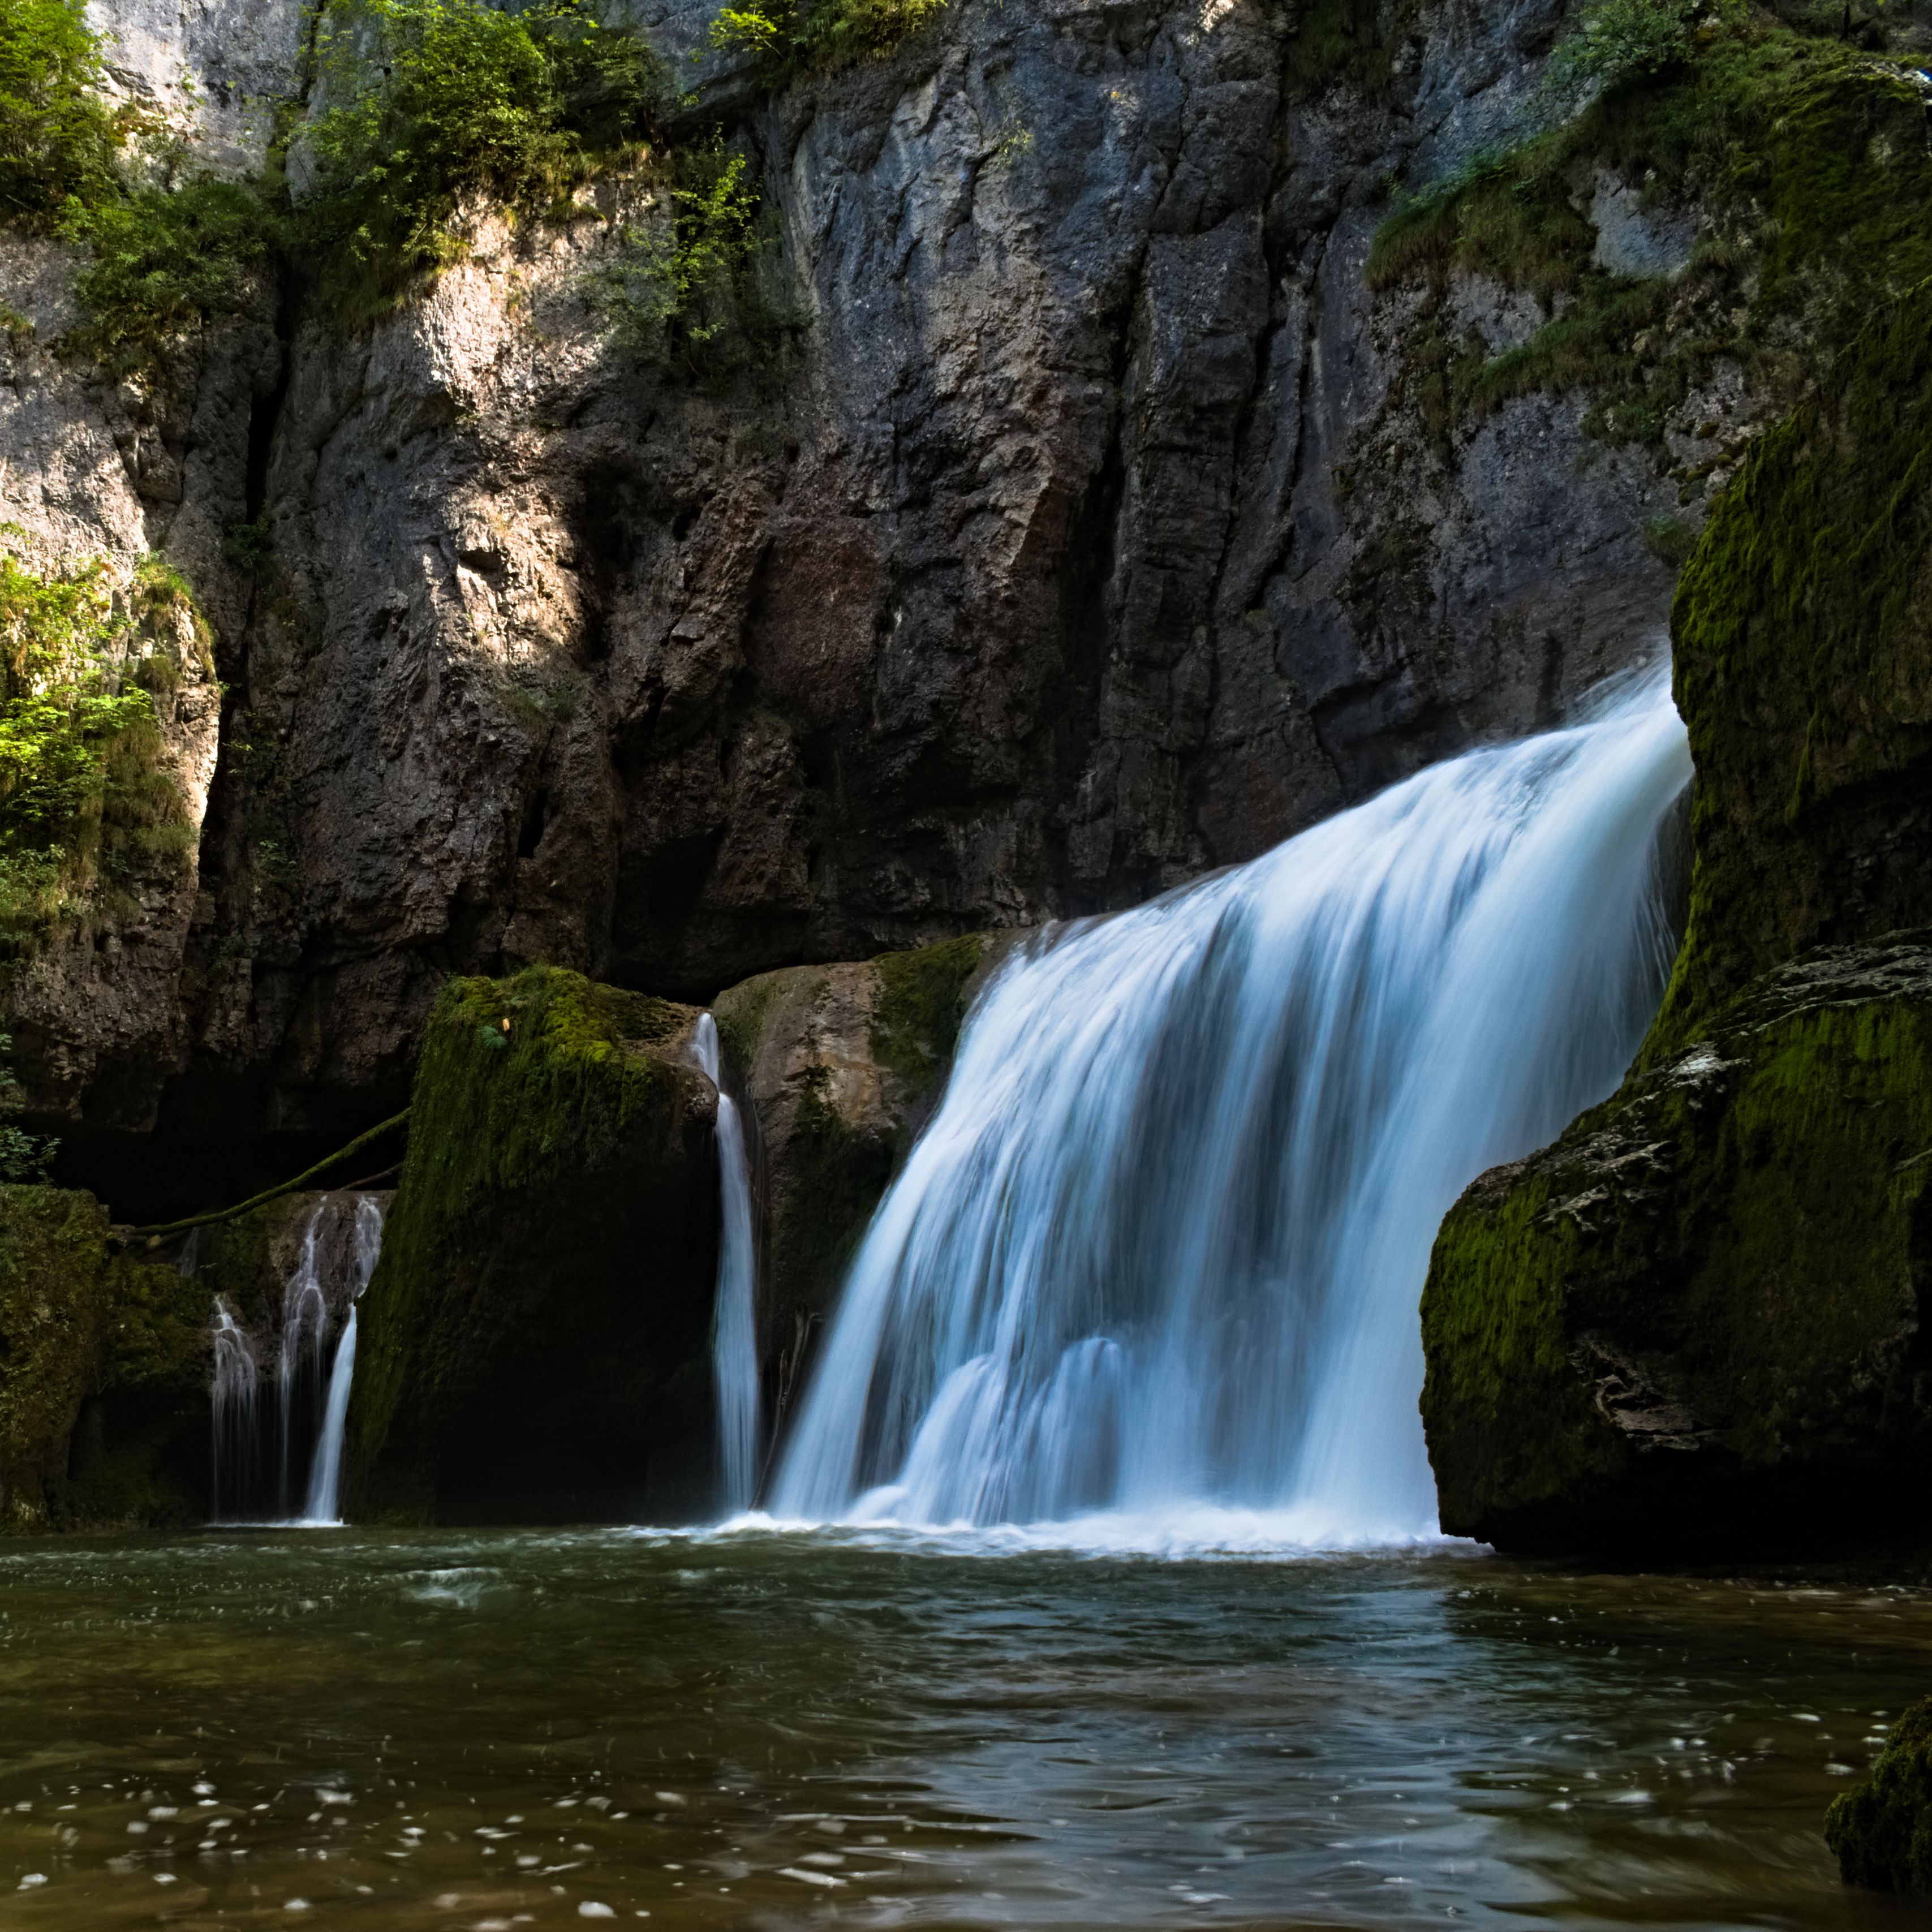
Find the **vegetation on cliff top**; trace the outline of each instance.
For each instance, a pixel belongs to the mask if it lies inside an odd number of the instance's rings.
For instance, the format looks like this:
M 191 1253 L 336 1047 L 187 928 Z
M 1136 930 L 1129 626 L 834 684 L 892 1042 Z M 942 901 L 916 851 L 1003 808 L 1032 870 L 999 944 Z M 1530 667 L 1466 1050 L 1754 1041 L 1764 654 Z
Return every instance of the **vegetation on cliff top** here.
M 300 146 L 314 170 L 291 216 L 293 238 L 302 256 L 318 263 L 322 296 L 338 316 L 350 321 L 381 312 L 464 253 L 463 210 L 475 198 L 526 214 L 562 212 L 572 190 L 601 168 L 637 155 L 666 99 L 662 64 L 635 35 L 602 25 L 584 0 L 544 0 L 520 10 L 500 10 L 478 0 L 354 0 L 324 14 L 318 45 L 318 93 L 325 106 L 301 130 Z
M 714 18 L 709 33 L 712 46 L 721 51 L 746 52 L 757 58 L 765 84 L 779 87 L 810 74 L 833 71 L 859 60 L 886 55 L 941 12 L 947 0 L 750 0 L 743 8 L 724 7 Z
M 0 550 L 0 955 L 25 952 L 58 919 L 86 905 L 98 892 L 124 889 L 148 863 L 181 852 L 193 838 L 179 788 L 168 769 L 149 686 L 161 688 L 177 674 L 168 633 L 184 599 L 192 623 L 200 624 L 179 577 L 158 558 L 147 560 L 118 610 L 104 566 L 97 561 L 63 572 L 36 573 L 11 549 Z M 195 637 L 205 652 L 205 626 Z
M 1674 0 L 1622 0 L 1589 16 L 1603 30 L 1573 39 L 1567 78 L 1562 50 L 1552 63 L 1559 92 L 1595 75 L 1610 82 L 1573 118 L 1516 148 L 1479 155 L 1452 176 L 1400 202 L 1377 235 L 1367 267 L 1375 286 L 1420 281 L 1430 292 L 1415 351 L 1425 421 L 1437 435 L 1478 421 L 1504 400 L 1532 391 L 1582 388 L 1593 397 L 1587 427 L 1610 441 L 1655 442 L 1667 414 L 1724 356 L 1738 362 L 1754 388 L 1789 404 L 1802 394 L 1817 362 L 1849 340 L 1872 307 L 1932 273 L 1932 160 L 1924 136 L 1924 94 L 1914 70 L 1736 8 L 1690 32 Z M 1597 231 L 1586 212 L 1601 175 L 1639 185 L 1646 206 L 1703 212 L 1708 219 L 1687 266 L 1675 274 L 1630 275 L 1598 265 Z M 1492 356 L 1474 332 L 1456 337 L 1448 316 L 1453 273 L 1484 276 L 1534 295 L 1552 318 L 1522 346 Z M 1640 33 L 1622 14 L 1642 15 L 1650 28 Z

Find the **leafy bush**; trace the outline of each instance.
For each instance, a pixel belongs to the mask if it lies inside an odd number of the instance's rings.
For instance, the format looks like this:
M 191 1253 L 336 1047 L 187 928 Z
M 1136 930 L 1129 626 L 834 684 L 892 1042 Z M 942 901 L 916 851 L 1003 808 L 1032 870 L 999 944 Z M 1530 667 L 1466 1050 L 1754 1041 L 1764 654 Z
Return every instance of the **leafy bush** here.
M 677 155 L 670 171 L 673 220 L 669 231 L 628 226 L 621 232 L 614 262 L 592 279 L 592 298 L 608 316 L 621 344 L 634 352 L 683 364 L 692 374 L 716 373 L 725 360 L 728 339 L 760 335 L 772 320 L 755 286 L 758 185 L 748 178 L 746 157 L 728 153 L 719 136 Z
M 1556 46 L 1545 73 L 1544 86 L 1547 98 L 1561 103 L 1658 72 L 1686 56 L 1690 50 L 1689 22 L 1700 0 L 1600 0 L 1583 13 L 1577 28 Z
M 802 7 L 784 0 L 756 0 L 743 8 L 726 8 L 714 17 L 709 32 L 712 46 L 720 51 L 750 52 L 764 64 L 768 84 L 779 85 L 806 73 L 832 71 L 860 59 L 886 54 L 942 10 L 946 0 L 819 0 Z
M 152 855 L 178 850 L 192 839 L 178 787 L 166 769 L 152 700 L 146 688 L 123 687 L 113 668 L 175 622 L 186 587 L 159 560 L 149 560 L 137 578 L 128 616 L 117 619 L 104 566 L 96 561 L 67 574 L 42 577 L 9 552 L 0 552 L 0 951 L 20 954 L 63 914 L 85 902 L 99 885 L 123 886 Z M 172 653 L 154 651 L 149 661 L 172 664 Z
M 0 0 L 0 220 L 38 226 L 51 225 L 71 198 L 88 202 L 112 195 L 116 188 L 115 160 L 128 118 L 111 112 L 92 89 L 100 75 L 97 38 L 86 26 L 82 0 Z
M 167 349 L 177 338 L 212 320 L 244 308 L 256 280 L 272 263 L 275 218 L 256 186 L 184 171 L 183 158 L 176 152 L 160 162 L 158 178 L 91 206 L 73 203 L 62 225 L 63 233 L 89 250 L 91 260 L 76 279 L 76 293 L 88 319 L 69 334 L 72 344 L 118 374 L 135 369 L 158 377 L 164 371 Z
M 328 104 L 302 137 L 316 172 L 292 218 L 298 254 L 320 264 L 322 295 L 340 319 L 352 320 L 381 312 L 464 251 L 458 216 L 465 197 L 480 194 L 510 208 L 533 210 L 556 202 L 596 167 L 644 138 L 664 91 L 662 65 L 634 37 L 599 25 L 582 0 L 543 0 L 521 13 L 500 12 L 478 0 L 356 0 L 325 16 L 320 37 L 320 98 Z

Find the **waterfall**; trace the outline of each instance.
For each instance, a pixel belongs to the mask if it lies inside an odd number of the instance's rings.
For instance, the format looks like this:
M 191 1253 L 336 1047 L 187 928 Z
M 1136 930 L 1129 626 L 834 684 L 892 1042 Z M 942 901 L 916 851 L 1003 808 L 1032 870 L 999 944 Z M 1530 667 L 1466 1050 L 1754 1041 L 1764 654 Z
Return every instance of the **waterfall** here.
M 1253 1512 L 1281 1540 L 1330 1546 L 1432 1534 L 1435 1499 L 1416 1406 L 1423 1374 L 1417 1304 L 1440 1217 L 1475 1174 L 1544 1143 L 1618 1080 L 1659 998 L 1672 947 L 1658 862 L 1660 833 L 1690 773 L 1686 740 L 1662 676 L 1650 676 L 1578 725 L 1438 765 L 1250 862 L 1127 913 L 1050 930 L 1008 958 L 968 1016 L 943 1104 L 882 1204 L 848 1276 L 770 1505 L 778 1516 L 985 1526 L 1091 1516 L 1120 1526 Z
M 712 1359 L 718 1419 L 722 1500 L 728 1511 L 742 1510 L 752 1502 L 757 1484 L 761 1403 L 754 1323 L 755 1264 L 749 1167 L 742 1126 L 736 1105 L 723 1091 L 719 1046 L 714 1017 L 707 1012 L 698 1021 L 694 1045 L 700 1066 L 718 1089 L 716 1140 L 720 1167 L 722 1227 L 713 1325 Z
M 381 1205 L 372 1195 L 357 1196 L 352 1232 L 352 1277 L 349 1307 L 330 1372 L 322 1426 L 314 1457 L 304 1521 L 313 1525 L 332 1525 L 338 1521 L 340 1462 L 353 1374 L 359 1299 L 371 1277 L 380 1254 L 382 1222 Z
M 278 1512 L 284 1517 L 292 1515 L 292 1460 L 298 1430 L 312 1411 L 320 1390 L 329 1314 L 318 1268 L 319 1238 L 328 1202 L 326 1195 L 318 1200 L 305 1226 L 298 1264 L 285 1285 L 281 1343 L 278 1372 L 280 1459 Z
M 212 1410 L 212 1514 L 218 1522 L 238 1515 L 254 1491 L 257 1474 L 256 1397 L 260 1370 L 251 1340 L 218 1296 L 214 1306 Z

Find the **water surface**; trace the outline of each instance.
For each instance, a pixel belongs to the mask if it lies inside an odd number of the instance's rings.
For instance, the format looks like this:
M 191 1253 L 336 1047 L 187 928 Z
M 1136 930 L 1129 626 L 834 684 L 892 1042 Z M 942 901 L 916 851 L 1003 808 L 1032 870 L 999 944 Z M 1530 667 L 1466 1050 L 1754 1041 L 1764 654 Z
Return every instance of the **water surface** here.
M 1524 1566 L 1454 1547 L 1294 1560 L 1162 1560 L 968 1548 L 878 1534 L 376 1533 L 346 1530 L 6 1545 L 0 1559 L 0 1925 L 34 1932 L 165 1924 L 508 1928 L 645 1916 L 669 1926 L 1384 1927 L 1454 1919 L 1499 1927 L 1892 1927 L 1922 1922 L 1888 1901 L 1842 1892 L 1817 1832 L 1823 1804 L 1870 1760 L 1888 1720 L 1932 1682 L 1932 1597 L 1814 1582 L 1606 1577 Z

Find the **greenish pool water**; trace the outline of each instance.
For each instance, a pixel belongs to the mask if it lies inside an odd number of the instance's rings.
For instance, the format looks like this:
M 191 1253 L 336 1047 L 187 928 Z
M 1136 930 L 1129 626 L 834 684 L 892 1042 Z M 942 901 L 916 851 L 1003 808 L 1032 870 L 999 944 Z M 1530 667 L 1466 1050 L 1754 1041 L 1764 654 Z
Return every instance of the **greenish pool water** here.
M 1448 1921 L 1498 1926 L 1891 1927 L 1923 1922 L 1910 1908 L 1841 1890 L 1817 1831 L 1822 1807 L 1874 1755 L 1887 1719 L 1932 1684 L 1932 1597 L 1906 1589 L 1574 1575 L 1454 1551 L 1285 1561 L 1168 1561 L 966 1552 L 938 1544 L 765 1532 L 689 1538 L 628 1532 L 380 1534 L 239 1532 L 0 1547 L 0 1925 L 26 1932 L 169 1924 L 509 1928 L 649 1918 L 661 1926 L 1382 1927 Z

